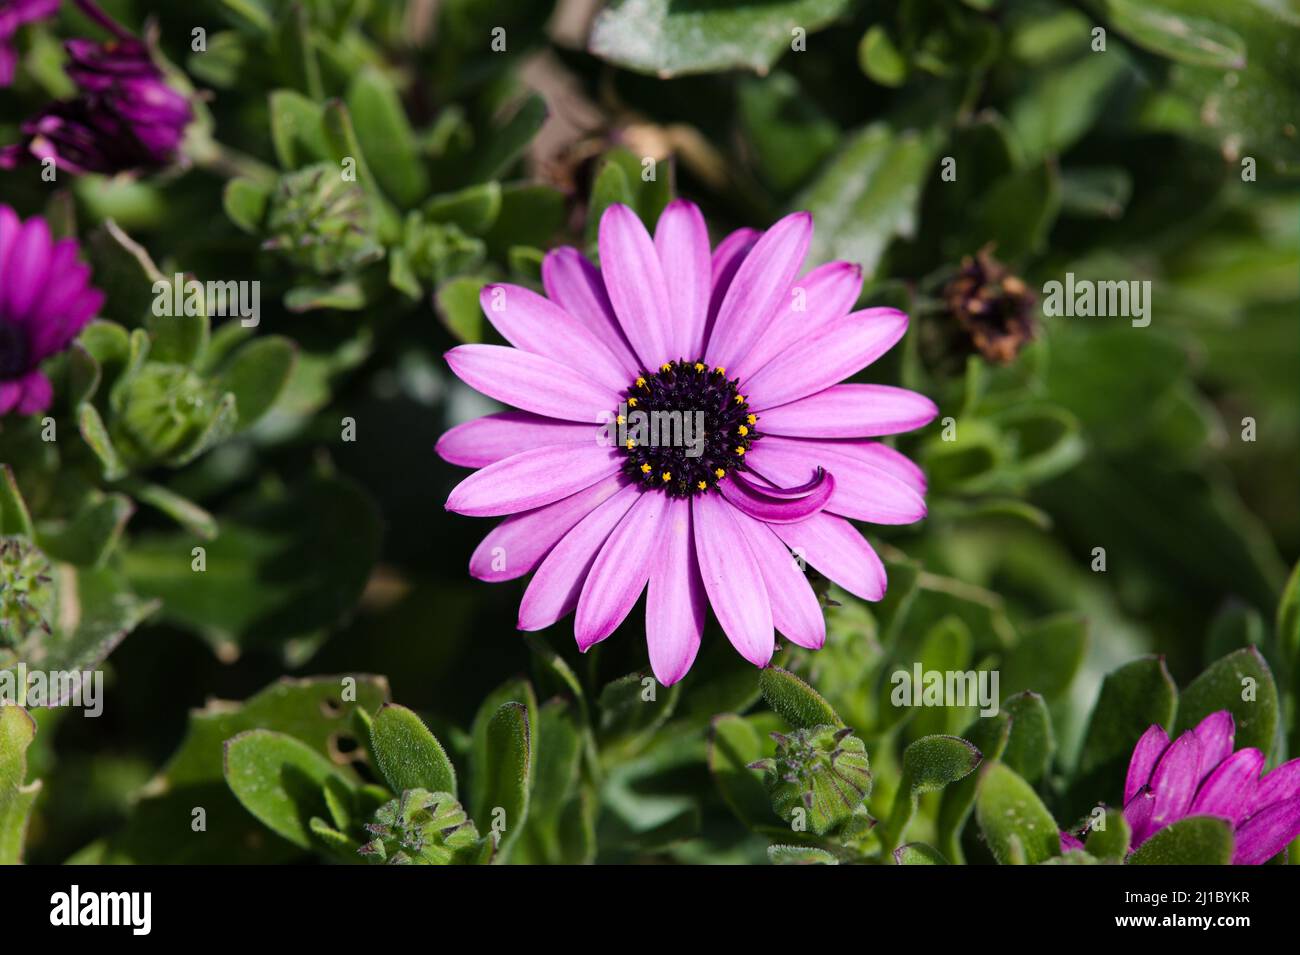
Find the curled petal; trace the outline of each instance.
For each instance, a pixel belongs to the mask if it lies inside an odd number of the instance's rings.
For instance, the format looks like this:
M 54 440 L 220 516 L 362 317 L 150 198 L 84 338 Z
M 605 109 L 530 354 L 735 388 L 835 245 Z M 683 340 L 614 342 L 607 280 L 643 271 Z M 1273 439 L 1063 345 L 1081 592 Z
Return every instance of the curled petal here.
M 818 513 L 824 508 L 834 491 L 835 483 L 831 473 L 819 467 L 810 481 L 803 485 L 791 488 L 759 485 L 750 481 L 739 472 L 732 472 L 729 480 L 718 485 L 723 497 L 744 514 L 766 523 L 792 523 L 801 521 Z

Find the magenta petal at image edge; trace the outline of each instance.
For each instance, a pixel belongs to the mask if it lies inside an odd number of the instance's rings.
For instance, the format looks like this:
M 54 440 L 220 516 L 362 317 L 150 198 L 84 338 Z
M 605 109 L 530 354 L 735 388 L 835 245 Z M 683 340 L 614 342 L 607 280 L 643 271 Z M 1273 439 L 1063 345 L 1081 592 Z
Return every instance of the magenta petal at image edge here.
M 632 210 L 619 204 L 606 209 L 599 228 L 599 270 L 575 248 L 553 249 L 543 262 L 544 296 L 514 285 L 488 285 L 480 296 L 485 315 L 511 347 L 470 343 L 446 354 L 454 374 L 476 390 L 516 409 L 455 426 L 440 439 L 437 451 L 452 464 L 480 469 L 452 490 L 445 507 L 458 514 L 507 518 L 485 537 L 469 563 L 474 577 L 495 583 L 533 573 L 519 608 L 519 629 L 542 630 L 575 610 L 575 638 L 584 651 L 613 633 L 647 588 L 646 627 L 650 664 L 659 682 L 670 685 L 686 675 L 698 651 L 708 606 L 738 653 L 759 667 L 769 664 L 777 631 L 794 644 L 815 650 L 826 640 L 823 610 L 801 567 L 803 560 L 858 598 L 880 600 L 887 587 L 884 566 L 852 521 L 907 525 L 926 516 L 924 475 L 912 461 L 875 438 L 923 427 L 938 414 L 932 400 L 908 390 L 878 384 L 839 384 L 886 353 L 907 331 L 907 316 L 891 307 L 854 310 L 864 282 L 859 266 L 835 260 L 801 275 L 814 230 L 811 214 L 789 214 L 765 232 L 739 229 L 712 249 L 703 216 L 694 204 L 679 199 L 666 207 L 652 237 Z M 673 410 L 698 413 L 702 427 L 693 446 L 622 438 L 622 428 Z
M 38 368 L 44 359 L 65 349 L 102 306 L 105 294 L 89 284 L 91 268 L 78 260 L 78 243 L 72 239 L 53 240 L 47 222 L 38 215 L 22 222 L 11 208 L 0 205 L 0 415 L 12 413 L 27 415 L 45 411 L 53 397 L 51 383 Z
M 1231 713 L 1225 710 L 1213 713 L 1171 742 L 1163 727 L 1152 724 L 1137 743 L 1129 765 L 1124 792 L 1124 817 L 1132 832 L 1130 850 L 1134 850 L 1161 829 L 1190 816 L 1210 816 L 1228 821 L 1234 829 L 1233 865 L 1260 865 L 1282 852 L 1290 842 L 1300 836 L 1300 759 L 1294 759 L 1261 776 L 1266 757 L 1260 750 L 1249 747 L 1234 751 L 1235 724 Z M 1086 847 L 1074 834 L 1061 833 L 1062 852 Z

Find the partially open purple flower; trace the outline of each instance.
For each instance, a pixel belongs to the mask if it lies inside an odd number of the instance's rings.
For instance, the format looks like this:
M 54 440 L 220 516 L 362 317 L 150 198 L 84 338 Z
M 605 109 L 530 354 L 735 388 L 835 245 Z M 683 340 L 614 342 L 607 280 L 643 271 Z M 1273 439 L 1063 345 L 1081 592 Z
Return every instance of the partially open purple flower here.
M 175 161 L 185 130 L 194 115 L 185 96 L 168 86 L 147 45 L 133 37 L 101 13 L 98 18 L 115 36 L 105 44 L 77 38 L 65 43 L 70 60 L 66 70 L 82 93 L 73 100 L 53 103 L 21 125 L 22 142 L 0 149 L 0 168 L 12 168 L 25 160 L 53 158 L 59 168 L 78 175 L 89 172 L 112 173 L 165 167 Z
M 1213 713 L 1171 742 L 1163 727 L 1153 723 L 1137 743 L 1129 765 L 1124 792 L 1124 816 L 1132 831 L 1130 849 L 1135 849 L 1160 830 L 1188 816 L 1212 816 L 1227 820 L 1235 830 L 1234 865 L 1262 864 L 1283 850 L 1300 832 L 1300 759 L 1294 759 L 1261 776 L 1266 756 L 1256 748 L 1245 748 L 1233 752 L 1235 728 L 1231 713 L 1225 710 Z M 1062 833 L 1062 851 L 1083 846 L 1075 837 Z
M 12 41 L 18 29 L 24 25 L 53 16 L 58 11 L 59 0 L 0 0 L 0 87 L 7 87 L 12 83 L 17 63 L 17 55 L 12 45 Z
M 47 408 L 53 395 L 50 382 L 38 368 L 44 359 L 66 348 L 102 305 L 104 294 L 88 284 L 91 269 L 77 260 L 78 244 L 74 239 L 52 240 L 47 223 L 39 215 L 22 222 L 9 206 L 0 206 L 0 413 L 36 414 Z
M 903 525 L 925 517 L 925 478 L 910 460 L 872 438 L 924 426 L 938 411 L 928 398 L 896 387 L 839 383 L 892 348 L 907 329 L 907 316 L 889 307 L 852 312 L 862 289 L 861 269 L 836 261 L 800 275 L 814 228 L 809 213 L 789 215 L 762 234 L 744 228 L 711 249 L 705 223 L 695 204 L 679 200 L 667 206 L 652 237 L 626 205 L 606 209 L 599 232 L 600 271 L 572 247 L 553 250 L 542 264 L 546 297 L 512 285 L 487 286 L 481 295 L 484 313 L 511 346 L 462 345 L 446 355 L 454 373 L 475 389 L 518 409 L 457 426 L 440 439 L 438 452 L 451 463 L 481 469 L 453 489 L 446 508 L 469 516 L 510 516 L 485 538 L 470 561 L 472 575 L 499 582 L 535 572 L 519 608 L 519 628 L 541 630 L 576 608 L 575 637 L 584 651 L 613 632 L 648 586 L 646 624 L 651 668 L 664 685 L 681 680 L 695 659 L 708 605 L 737 651 L 759 667 L 769 663 L 777 630 L 800 647 L 819 648 L 825 640 L 825 618 L 801 567 L 805 560 L 852 594 L 878 601 L 886 589 L 884 566 L 850 520 Z

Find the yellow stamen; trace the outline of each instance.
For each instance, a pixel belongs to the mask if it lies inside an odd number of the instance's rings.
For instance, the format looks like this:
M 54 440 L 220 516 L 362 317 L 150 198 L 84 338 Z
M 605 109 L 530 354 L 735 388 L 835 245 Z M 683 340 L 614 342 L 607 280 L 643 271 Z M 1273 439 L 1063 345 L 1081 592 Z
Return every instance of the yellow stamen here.
M 743 395 L 738 394 L 734 397 L 737 404 L 744 404 L 746 399 Z
M 717 468 L 714 473 L 717 479 L 722 480 L 725 476 L 725 470 L 721 468 Z
M 698 489 L 702 491 L 707 489 L 707 485 L 705 481 L 701 480 L 697 484 Z
M 745 454 L 745 448 L 742 446 L 736 446 L 735 452 L 737 455 L 742 456 Z
M 742 436 L 746 436 L 749 432 L 748 426 L 742 425 L 738 427 L 738 433 Z
M 651 466 L 647 463 L 643 463 L 641 466 L 642 473 L 648 474 L 651 470 Z
M 715 372 L 719 374 L 725 374 L 726 368 L 721 366 L 715 367 Z
M 705 371 L 706 367 L 703 363 L 698 362 L 694 364 L 694 368 L 697 373 Z
M 671 371 L 672 367 L 672 363 L 664 363 L 661 367 L 661 372 L 667 372 Z
M 625 424 L 626 420 L 625 416 L 620 414 L 616 419 L 618 424 Z
M 646 385 L 646 379 L 643 377 L 638 377 L 635 382 L 635 386 L 639 388 L 644 388 Z
M 757 419 L 755 414 L 749 414 L 747 417 L 747 423 L 752 426 L 756 424 Z
M 635 448 L 635 442 L 633 439 L 629 439 L 626 443 L 626 449 L 631 450 Z
M 670 481 L 672 476 L 671 472 L 664 471 L 661 476 L 663 482 L 666 482 Z
M 628 398 L 628 403 L 630 407 L 637 407 L 637 398 L 633 397 Z

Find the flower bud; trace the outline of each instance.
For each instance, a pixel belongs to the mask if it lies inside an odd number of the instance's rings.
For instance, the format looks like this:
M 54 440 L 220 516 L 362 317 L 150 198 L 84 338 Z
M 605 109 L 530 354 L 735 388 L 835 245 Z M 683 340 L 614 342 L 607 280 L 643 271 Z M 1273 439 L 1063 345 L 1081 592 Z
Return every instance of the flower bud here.
M 282 175 L 271 198 L 266 224 L 269 237 L 262 246 L 282 253 L 293 263 L 323 276 L 351 271 L 382 257 L 384 248 L 373 239 L 373 221 L 368 196 L 357 182 L 344 180 L 338 167 L 326 162 Z
M 54 602 L 54 590 L 49 561 L 41 551 L 21 536 L 0 537 L 0 649 L 19 649 L 32 638 L 50 633 L 49 618 Z M 5 664 L 5 655 L 0 651 L 0 665 Z
M 219 411 L 220 394 L 212 385 L 190 369 L 179 365 L 157 363 L 147 365 L 124 383 L 122 392 L 113 399 L 118 412 L 112 427 L 112 437 L 122 455 L 134 464 L 150 464 L 183 454 L 201 438 Z
M 872 779 L 865 745 L 849 729 L 830 725 L 822 725 L 788 734 L 772 734 L 778 745 L 775 758 L 760 761 L 751 767 L 765 770 L 764 781 L 777 814 L 792 823 L 799 819 L 801 811 L 809 829 L 820 836 L 846 821 L 870 793 Z
M 406 790 L 399 799 L 391 800 L 375 812 L 375 821 L 364 827 L 375 837 L 357 850 L 372 861 L 393 864 L 420 864 L 443 865 L 452 863 L 459 852 L 475 845 L 479 838 L 476 827 L 453 796 L 444 792 L 431 793 L 423 789 Z

